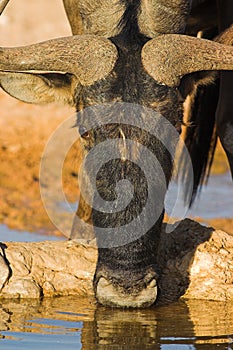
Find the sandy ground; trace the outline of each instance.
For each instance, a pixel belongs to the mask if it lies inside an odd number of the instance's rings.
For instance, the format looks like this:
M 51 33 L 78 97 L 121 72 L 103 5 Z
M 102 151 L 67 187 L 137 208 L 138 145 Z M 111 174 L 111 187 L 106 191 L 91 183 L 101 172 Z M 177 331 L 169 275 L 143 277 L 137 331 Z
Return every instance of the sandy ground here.
M 70 108 L 63 108 L 55 106 L 42 106 L 27 105 L 12 98 L 1 91 L 0 98 L 0 222 L 16 229 L 44 231 L 54 234 L 59 234 L 49 219 L 41 201 L 39 187 L 39 166 L 43 150 L 48 139 L 57 126 L 75 111 Z M 52 0 L 48 1 L 42 0 L 12 0 L 0 19 L 1 46 L 23 45 L 56 37 L 70 35 L 70 31 L 61 0 Z M 63 176 L 64 191 L 70 201 L 76 201 L 78 196 L 77 179 L 77 172 L 80 156 L 76 146 L 68 155 Z M 209 224 L 233 233 L 233 219 L 216 218 Z M 213 171 L 218 172 L 224 172 L 227 168 L 226 161 L 222 151 L 219 147 Z
M 0 137 L 1 160 L 0 167 L 0 222 L 5 223 L 11 227 L 29 230 L 37 230 L 42 228 L 54 232 L 54 227 L 50 222 L 41 202 L 39 188 L 39 166 L 43 150 L 50 135 L 62 121 L 71 115 L 75 111 L 69 108 L 54 106 L 39 106 L 29 105 L 16 100 L 1 91 L 0 96 L 0 126 L 1 130 Z M 1 46 L 14 46 L 25 45 L 57 37 L 67 36 L 71 33 L 63 6 L 62 0 L 35 0 L 31 1 L 23 0 L 11 0 L 0 19 Z M 72 187 L 77 187 L 73 180 L 74 176 L 66 182 Z M 73 168 L 70 173 L 74 173 Z

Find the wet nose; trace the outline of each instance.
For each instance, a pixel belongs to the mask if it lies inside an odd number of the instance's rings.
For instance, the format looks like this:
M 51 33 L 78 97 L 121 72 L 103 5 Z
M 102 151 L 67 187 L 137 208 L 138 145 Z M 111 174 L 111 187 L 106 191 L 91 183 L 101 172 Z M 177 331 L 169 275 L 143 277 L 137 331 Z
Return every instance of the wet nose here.
M 111 281 L 107 280 L 105 277 L 101 277 L 98 282 L 96 290 L 96 297 L 99 303 L 106 306 L 139 308 L 148 307 L 152 305 L 155 301 L 157 297 L 157 284 L 155 279 L 152 279 L 143 289 L 138 292 L 132 292 L 124 290 L 120 287 L 113 285 Z

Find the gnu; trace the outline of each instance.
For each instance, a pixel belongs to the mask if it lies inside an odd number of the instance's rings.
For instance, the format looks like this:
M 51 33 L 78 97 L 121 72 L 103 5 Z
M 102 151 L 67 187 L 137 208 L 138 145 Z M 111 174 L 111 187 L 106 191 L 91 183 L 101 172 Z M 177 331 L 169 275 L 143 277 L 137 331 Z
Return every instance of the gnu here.
M 152 305 L 156 300 L 159 288 L 159 273 L 156 260 L 163 215 L 163 210 L 155 223 L 142 236 L 135 240 L 130 239 L 128 244 L 110 247 L 101 245 L 104 238 L 101 229 L 121 227 L 125 226 L 142 211 L 146 201 L 148 191 L 143 172 L 131 161 L 127 161 L 127 152 L 132 153 L 136 159 L 141 156 L 137 149 L 124 150 L 124 142 L 128 139 L 135 140 L 156 155 L 165 176 L 166 186 L 161 189 L 159 176 L 155 173 L 151 178 L 154 203 L 151 210 L 156 210 L 157 205 L 163 206 L 165 194 L 173 169 L 173 162 L 170 154 L 160 140 L 143 129 L 122 122 L 105 124 L 90 130 L 84 113 L 90 107 L 103 104 L 112 106 L 108 113 L 116 113 L 118 106 L 123 103 L 142 106 L 138 117 L 146 122 L 145 109 L 149 109 L 163 116 L 174 129 L 180 132 L 182 124 L 186 125 L 185 141 L 192 160 L 194 175 L 193 198 L 209 170 L 218 135 L 221 139 L 233 173 L 233 71 L 233 29 L 231 25 L 233 18 L 232 0 L 63 0 L 72 31 L 73 36 L 56 39 L 30 46 L 0 49 L 0 75 L 1 87 L 13 97 L 29 103 L 43 103 L 58 102 L 74 106 L 79 114 L 77 122 L 82 138 L 84 153 L 89 151 L 106 139 L 121 139 L 119 157 L 108 162 L 99 171 L 96 186 L 100 195 L 107 201 L 117 200 L 115 188 L 118 182 L 127 179 L 132 183 L 134 197 L 126 208 L 115 213 L 101 212 L 92 208 L 92 219 L 96 232 L 98 248 L 98 259 L 94 281 L 94 288 L 97 299 L 100 303 L 110 306 L 143 307 Z M 85 199 L 81 198 L 80 207 L 86 208 Z M 166 135 L 167 130 L 164 126 L 160 132 Z M 125 228 L 126 238 L 132 234 Z M 185 177 L 186 165 L 183 161 L 183 171 Z M 98 119 L 98 115 L 93 114 L 93 118 Z M 147 221 L 147 213 L 143 215 Z

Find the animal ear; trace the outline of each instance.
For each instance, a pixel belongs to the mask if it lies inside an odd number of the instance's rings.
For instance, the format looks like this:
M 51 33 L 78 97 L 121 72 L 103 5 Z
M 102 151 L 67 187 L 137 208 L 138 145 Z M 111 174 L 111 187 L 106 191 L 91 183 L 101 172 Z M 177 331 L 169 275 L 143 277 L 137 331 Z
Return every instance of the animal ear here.
M 32 73 L 10 72 L 0 72 L 0 85 L 5 92 L 18 99 L 24 102 L 38 104 L 45 104 L 54 102 L 62 104 L 68 104 L 74 107 L 73 93 L 74 95 L 74 87 L 77 83 L 77 79 L 73 75 L 69 74 L 55 73 Z M 76 81 L 76 84 L 73 83 Z

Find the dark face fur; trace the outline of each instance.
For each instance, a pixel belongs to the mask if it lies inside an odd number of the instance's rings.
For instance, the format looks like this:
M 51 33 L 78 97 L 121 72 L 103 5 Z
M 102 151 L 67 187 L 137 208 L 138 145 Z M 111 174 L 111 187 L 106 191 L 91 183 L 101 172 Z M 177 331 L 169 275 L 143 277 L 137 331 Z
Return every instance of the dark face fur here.
M 214 103 L 218 98 L 218 88 L 210 91 L 207 85 L 217 78 L 208 71 L 233 70 L 232 27 L 216 38 L 219 43 L 194 37 L 203 27 L 209 28 L 211 12 L 215 19 L 213 23 L 217 28 L 217 13 L 224 20 L 227 8 L 225 3 L 229 4 L 229 20 L 223 27 L 231 22 L 231 1 L 224 1 L 225 7 L 213 5 L 216 1 L 166 0 L 63 0 L 71 25 L 74 36 L 56 39 L 24 47 L 0 48 L 0 75 L 1 87 L 12 96 L 29 103 L 45 103 L 56 102 L 76 106 L 78 114 L 78 124 L 87 161 L 83 171 L 84 187 L 81 191 L 80 205 L 77 216 L 88 208 L 87 219 L 92 208 L 92 219 L 97 239 L 99 256 L 94 283 L 97 300 L 106 305 L 139 307 L 151 305 L 155 301 L 157 293 L 156 282 L 157 278 L 156 259 L 162 220 L 165 195 L 170 178 L 183 115 L 183 99 L 189 94 L 189 105 L 185 104 L 187 121 L 196 127 L 188 129 L 185 135 L 188 157 L 182 153 L 181 161 L 182 165 L 181 175 L 189 180 L 190 157 L 194 168 L 193 197 L 210 167 L 216 141 L 214 118 L 216 107 Z M 224 109 L 219 115 L 220 135 L 231 113 L 224 116 L 226 98 L 226 90 L 231 91 L 230 75 L 221 81 L 227 88 L 220 91 L 220 101 Z M 92 188 L 92 197 L 82 196 Z M 192 181 L 187 181 L 186 196 Z M 202 3 L 207 11 L 203 14 L 202 8 Z M 190 32 L 193 36 L 182 35 Z
M 163 203 L 166 190 L 172 171 L 172 161 L 169 153 L 161 141 L 146 130 L 133 126 L 116 122 L 101 126 L 102 115 L 95 114 L 95 119 L 100 121 L 100 126 L 91 130 L 84 111 L 79 114 L 77 123 L 82 135 L 83 147 L 87 153 L 103 141 L 117 139 L 122 141 L 119 151 L 120 156 L 107 162 L 100 168 L 96 181 L 96 187 L 103 200 L 112 202 L 117 199 L 116 187 L 120 180 L 129 180 L 133 188 L 133 198 L 124 210 L 108 213 L 92 209 L 92 219 L 97 239 L 99 257 L 94 282 L 94 286 L 97 298 L 103 304 L 119 306 L 149 306 L 155 301 L 157 293 L 156 282 L 158 275 L 156 268 L 156 255 L 163 216 Z M 122 33 L 111 39 L 118 49 L 119 57 L 114 70 L 108 78 L 87 88 L 81 93 L 77 110 L 97 104 L 112 103 L 110 113 L 115 122 L 120 113 L 124 121 L 124 108 L 119 108 L 118 103 L 123 102 L 146 107 L 163 115 L 169 123 L 179 131 L 181 124 L 183 102 L 178 90 L 159 85 L 146 73 L 141 64 L 141 49 L 148 39 L 139 33 L 136 16 L 137 10 L 135 4 L 133 9 L 126 11 L 125 16 L 122 20 Z M 160 211 L 158 218 L 151 228 L 144 234 L 134 236 L 135 232 L 130 232 L 125 229 L 124 234 L 129 243 L 123 245 L 116 235 L 112 237 L 108 229 L 123 227 L 139 216 L 143 209 L 147 200 L 148 192 L 148 181 L 152 183 L 151 188 L 153 193 L 154 201 L 148 213 L 143 213 L 144 220 L 148 221 Z M 124 144 L 124 140 L 132 140 L 146 147 L 155 155 L 159 162 L 164 174 L 166 185 L 161 181 L 159 174 L 154 173 L 152 164 L 149 176 L 136 164 L 138 159 L 143 159 L 143 153 L 136 146 L 128 147 Z M 148 118 L 142 109 L 135 113 L 132 107 L 132 120 L 141 119 L 146 126 Z M 161 130 L 168 142 L 172 142 L 164 124 Z M 131 160 L 127 159 L 130 154 Z M 129 118 L 127 109 L 127 118 Z

